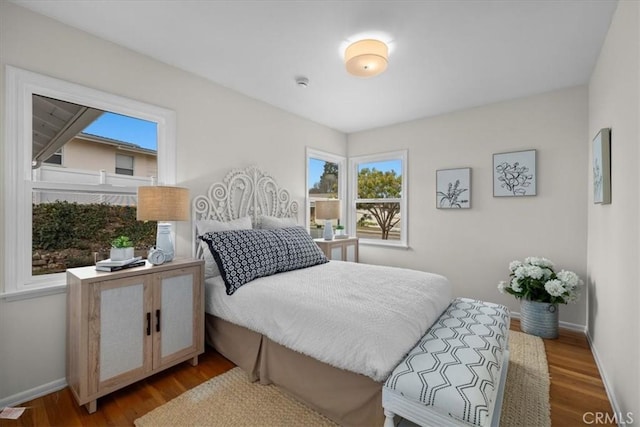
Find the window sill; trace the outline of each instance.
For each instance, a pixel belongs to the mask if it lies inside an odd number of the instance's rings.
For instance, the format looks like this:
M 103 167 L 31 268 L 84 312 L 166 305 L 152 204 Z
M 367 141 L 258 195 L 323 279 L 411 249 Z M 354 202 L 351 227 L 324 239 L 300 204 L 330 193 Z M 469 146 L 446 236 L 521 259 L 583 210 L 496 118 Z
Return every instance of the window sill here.
M 59 284 L 50 286 L 24 290 L 16 291 L 5 292 L 0 294 L 0 298 L 9 302 L 17 301 L 46 296 L 63 293 L 66 293 L 67 289 L 66 283 Z
M 386 242 L 381 240 L 366 239 L 360 238 L 359 241 L 359 245 L 374 246 L 402 249 L 407 250 L 410 248 L 406 243 L 400 242 L 394 243 L 387 241 Z

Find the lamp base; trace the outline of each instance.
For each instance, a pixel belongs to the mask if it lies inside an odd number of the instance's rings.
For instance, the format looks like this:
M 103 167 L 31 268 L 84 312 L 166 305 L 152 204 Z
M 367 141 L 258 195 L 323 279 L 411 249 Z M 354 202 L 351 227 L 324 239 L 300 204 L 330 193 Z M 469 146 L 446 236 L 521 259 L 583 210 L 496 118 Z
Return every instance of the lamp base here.
M 171 261 L 174 257 L 174 247 L 171 235 L 171 223 L 162 223 L 158 222 L 157 227 L 156 247 L 162 250 L 165 256 L 165 262 Z
M 333 229 L 331 220 L 325 220 L 325 222 L 323 232 L 323 236 L 324 240 L 333 240 Z

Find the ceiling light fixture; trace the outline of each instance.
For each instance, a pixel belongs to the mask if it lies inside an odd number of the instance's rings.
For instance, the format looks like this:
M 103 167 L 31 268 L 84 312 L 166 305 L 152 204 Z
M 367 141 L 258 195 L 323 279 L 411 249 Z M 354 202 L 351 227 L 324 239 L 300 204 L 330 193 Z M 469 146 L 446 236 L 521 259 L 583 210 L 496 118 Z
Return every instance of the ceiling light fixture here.
M 345 53 L 345 63 L 347 71 L 353 75 L 361 77 L 371 77 L 379 74 L 386 70 L 388 61 L 388 47 L 385 43 L 378 40 L 370 39 L 365 39 L 353 43 L 346 48 Z

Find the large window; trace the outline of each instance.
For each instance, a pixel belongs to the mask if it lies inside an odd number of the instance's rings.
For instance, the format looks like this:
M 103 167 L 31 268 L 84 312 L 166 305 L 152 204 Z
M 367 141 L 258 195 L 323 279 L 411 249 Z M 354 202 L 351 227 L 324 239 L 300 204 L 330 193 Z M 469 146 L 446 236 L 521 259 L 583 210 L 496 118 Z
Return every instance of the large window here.
M 315 201 L 324 200 L 337 199 L 341 200 L 341 217 L 333 221 L 334 227 L 340 224 L 344 225 L 347 215 L 345 207 L 346 184 L 345 161 L 344 157 L 308 148 L 307 151 L 307 187 L 308 193 L 307 208 L 307 222 L 310 233 L 314 238 L 322 237 L 322 227 L 324 224 L 324 220 L 316 220 L 315 213 Z
M 5 266 L 4 295 L 10 298 L 54 292 L 65 287 L 65 274 L 49 261 L 62 257 L 84 266 L 93 262 L 93 257 L 86 254 L 96 251 L 91 242 L 101 233 L 109 237 L 117 229 L 98 226 L 98 218 L 108 212 L 124 220 L 131 215 L 131 207 L 135 208 L 137 185 L 149 185 L 151 177 L 132 177 L 106 173 L 104 169 L 112 169 L 115 157 L 112 144 L 95 145 L 97 151 L 87 154 L 86 149 L 93 147 L 84 137 L 74 143 L 74 137 L 82 132 L 95 119 L 111 112 L 151 122 L 157 129 L 157 153 L 152 156 L 157 159 L 157 181 L 162 184 L 175 184 L 175 114 L 168 110 L 8 66 L 6 70 L 5 162 L 4 166 L 5 190 L 4 211 L 5 225 L 4 248 Z M 65 155 L 64 167 L 49 166 L 46 161 L 60 151 L 63 144 Z M 48 122 L 60 122 L 50 129 L 41 125 L 43 121 L 39 113 L 41 108 L 49 109 Z M 71 221 L 65 221 L 65 215 L 74 220 L 81 214 L 85 220 L 80 226 L 70 227 Z M 53 244 L 59 244 L 62 237 L 67 239 L 63 249 L 50 250 Z M 111 167 L 101 167 L 102 156 Z M 82 230 L 85 234 L 78 238 L 76 234 Z M 102 206 L 109 209 L 95 211 Z
M 362 243 L 402 246 L 407 246 L 406 196 L 407 178 L 406 151 L 400 151 L 375 155 L 354 157 L 350 159 L 351 206 L 355 207 L 354 211 L 351 216 L 351 228 L 355 230 Z

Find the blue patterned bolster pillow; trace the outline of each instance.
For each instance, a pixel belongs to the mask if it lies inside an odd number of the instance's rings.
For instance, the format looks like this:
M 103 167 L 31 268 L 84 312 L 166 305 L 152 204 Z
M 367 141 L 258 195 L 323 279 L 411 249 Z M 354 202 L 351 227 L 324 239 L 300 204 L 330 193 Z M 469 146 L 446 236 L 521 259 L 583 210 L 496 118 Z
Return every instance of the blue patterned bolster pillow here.
M 301 227 L 290 227 L 278 229 L 258 229 L 236 230 L 206 233 L 200 238 L 207 243 L 214 259 L 219 268 L 226 287 L 226 294 L 231 295 L 243 285 L 257 278 L 292 270 L 300 269 L 328 262 L 327 258 L 315 243 L 309 234 Z

